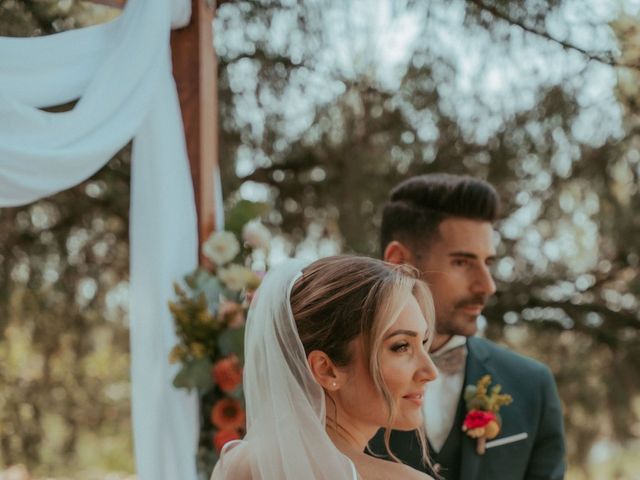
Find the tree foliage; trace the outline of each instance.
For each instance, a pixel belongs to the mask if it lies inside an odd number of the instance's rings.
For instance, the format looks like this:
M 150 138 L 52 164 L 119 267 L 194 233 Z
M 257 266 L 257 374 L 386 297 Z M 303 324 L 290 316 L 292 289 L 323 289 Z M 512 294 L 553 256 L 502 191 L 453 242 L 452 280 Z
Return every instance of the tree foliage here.
M 93 178 L 69 190 L 23 207 L 5 208 L 0 211 L 0 362 L 0 464 L 23 463 L 40 473 L 73 472 L 78 465 L 129 471 L 132 467 L 129 411 L 128 354 L 128 329 L 125 321 L 127 305 L 129 154 L 125 149 Z M 80 2 L 14 2 L 0 1 L 0 35 L 11 36 L 43 35 L 102 21 L 114 15 L 104 10 L 95 11 Z M 64 110 L 73 107 L 69 105 L 53 109 Z

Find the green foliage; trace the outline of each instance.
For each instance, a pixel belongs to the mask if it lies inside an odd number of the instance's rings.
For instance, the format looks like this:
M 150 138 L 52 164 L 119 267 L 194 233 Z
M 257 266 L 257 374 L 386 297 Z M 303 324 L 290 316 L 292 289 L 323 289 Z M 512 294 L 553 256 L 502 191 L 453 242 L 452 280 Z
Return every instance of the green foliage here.
M 263 202 L 253 202 L 246 200 L 240 200 L 231 208 L 226 217 L 225 229 L 234 233 L 239 237 L 241 236 L 243 226 L 253 219 L 261 217 L 269 211 L 270 207 L 269 205 Z
M 196 462 L 202 476 L 206 478 L 213 469 L 221 444 L 216 441 L 218 435 L 227 439 L 229 435 L 241 438 L 245 432 L 243 419 L 230 427 L 226 405 L 230 402 L 235 404 L 244 417 L 243 405 L 242 370 L 244 359 L 244 327 L 250 296 L 254 294 L 260 283 L 260 277 L 248 268 L 253 262 L 253 257 L 264 246 L 268 244 L 268 231 L 256 223 L 244 228 L 265 206 L 250 202 L 241 202 L 234 207 L 231 217 L 236 223 L 237 235 L 226 231 L 213 233 L 203 246 L 203 253 L 210 262 L 187 275 L 184 280 L 186 288 L 174 284 L 177 299 L 169 303 L 169 309 L 174 319 L 179 343 L 172 349 L 168 361 L 181 364 L 172 384 L 177 388 L 196 389 L 200 400 L 201 420 L 199 446 Z
M 204 296 L 207 306 L 210 306 L 218 303 L 220 295 L 224 293 L 224 288 L 219 279 L 209 271 L 199 268 L 196 271 L 189 275 L 185 276 L 185 283 L 192 291 L 192 295 L 196 297 Z M 181 299 L 183 299 L 184 291 L 181 296 L 179 293 Z M 179 287 L 176 286 L 177 291 Z
M 169 308 L 175 320 L 176 331 L 179 337 L 189 339 L 187 343 L 179 349 L 174 349 L 175 353 L 174 361 L 203 358 L 206 354 L 213 357 L 217 355 L 215 339 L 223 326 L 215 320 L 214 314 L 210 312 L 205 292 L 198 292 L 192 297 L 176 286 L 176 290 L 178 297 L 178 301 L 169 303 Z
M 36 475 L 48 475 L 51 471 L 72 472 L 85 468 L 88 457 L 82 447 L 84 440 L 94 452 L 104 451 L 104 457 L 91 456 L 91 465 L 98 469 L 133 469 L 131 438 L 129 369 L 129 335 L 126 320 L 126 294 L 128 274 L 128 186 L 129 152 L 125 149 L 91 179 L 69 190 L 26 206 L 0 209 L 0 386 L 0 465 L 24 464 Z M 122 456 L 116 464 L 109 459 L 110 451 Z
M 173 385 L 177 388 L 183 388 L 188 390 L 195 389 L 199 391 L 206 391 L 214 387 L 211 375 L 212 362 L 207 358 L 202 358 L 183 362 L 181 369 L 174 378 Z
M 0 0 L 0 36 L 20 37 L 46 35 L 106 22 L 113 19 L 119 15 L 119 10 L 95 3 L 81 0 L 69 0 L 65 1 L 55 0 Z
M 225 330 L 218 338 L 218 344 L 221 354 L 227 356 L 227 355 L 236 354 L 240 360 L 241 363 L 244 363 L 244 328 L 234 328 Z

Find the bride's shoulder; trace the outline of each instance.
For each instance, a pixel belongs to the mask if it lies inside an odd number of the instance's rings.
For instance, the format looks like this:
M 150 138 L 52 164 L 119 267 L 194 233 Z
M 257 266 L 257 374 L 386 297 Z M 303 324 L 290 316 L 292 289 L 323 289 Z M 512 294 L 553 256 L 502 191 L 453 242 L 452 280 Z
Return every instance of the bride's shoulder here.
M 249 449 L 244 445 L 244 441 L 235 443 L 225 448 L 220 459 L 216 464 L 210 480 L 252 480 L 249 458 Z
M 394 464 L 398 467 L 399 473 L 398 471 L 399 475 L 402 475 L 401 478 L 409 480 L 433 480 L 433 478 L 427 474 L 413 468 L 407 465 L 401 464 Z
M 433 480 L 432 477 L 409 466 L 404 464 L 382 459 L 375 458 L 371 458 L 368 463 L 366 470 L 363 471 L 363 478 L 401 478 L 404 480 Z
M 389 467 L 393 472 L 394 474 L 392 478 L 401 478 L 404 480 L 433 480 L 432 477 L 426 474 L 407 465 L 400 463 L 390 462 L 386 462 L 390 464 Z

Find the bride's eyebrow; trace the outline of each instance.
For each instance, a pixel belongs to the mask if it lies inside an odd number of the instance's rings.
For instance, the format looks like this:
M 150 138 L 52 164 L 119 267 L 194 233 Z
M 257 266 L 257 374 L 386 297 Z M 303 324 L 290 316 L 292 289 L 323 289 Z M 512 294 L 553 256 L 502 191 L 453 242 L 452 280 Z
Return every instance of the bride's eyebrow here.
M 387 334 L 384 338 L 384 340 L 385 340 L 397 335 L 407 335 L 412 337 L 416 337 L 418 336 L 417 332 L 410 330 L 406 330 L 400 329 L 391 332 Z

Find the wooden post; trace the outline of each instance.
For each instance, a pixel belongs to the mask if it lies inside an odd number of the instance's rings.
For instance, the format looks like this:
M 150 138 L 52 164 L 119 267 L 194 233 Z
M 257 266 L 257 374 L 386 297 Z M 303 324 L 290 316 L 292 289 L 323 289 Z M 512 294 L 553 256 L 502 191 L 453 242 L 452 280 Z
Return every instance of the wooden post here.
M 215 12 L 215 6 L 209 6 L 205 0 L 192 0 L 192 17 L 189 25 L 181 29 L 172 31 L 171 40 L 173 71 L 179 95 L 189 159 L 192 173 L 198 218 L 199 243 L 201 245 L 215 228 L 216 220 L 216 178 L 218 174 L 218 114 L 217 81 L 217 60 L 213 46 L 213 38 L 212 23 Z M 204 259 L 200 253 L 201 264 Z
M 199 246 L 203 243 L 215 228 L 216 222 L 216 203 L 222 192 L 217 192 L 216 178 L 219 174 L 217 68 L 217 59 L 213 45 L 213 37 L 212 22 L 215 14 L 216 2 L 211 0 L 192 0 L 192 17 L 188 26 L 171 32 L 171 43 L 173 70 L 179 96 L 185 132 L 185 136 L 193 183 L 198 220 L 198 230 Z M 120 9 L 124 7 L 127 0 L 87 0 L 93 3 Z M 200 252 L 200 263 L 207 262 Z

